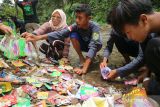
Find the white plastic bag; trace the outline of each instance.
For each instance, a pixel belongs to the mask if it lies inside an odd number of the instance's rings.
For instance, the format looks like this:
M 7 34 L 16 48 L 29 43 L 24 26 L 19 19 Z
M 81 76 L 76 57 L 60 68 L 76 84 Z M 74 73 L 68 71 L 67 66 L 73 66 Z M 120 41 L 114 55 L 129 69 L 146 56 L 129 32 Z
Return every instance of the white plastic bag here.
M 93 97 L 91 98 L 86 101 L 84 101 L 84 104 L 83 102 L 82 107 L 109 107 L 109 105 L 106 99 L 106 98 L 97 97 Z

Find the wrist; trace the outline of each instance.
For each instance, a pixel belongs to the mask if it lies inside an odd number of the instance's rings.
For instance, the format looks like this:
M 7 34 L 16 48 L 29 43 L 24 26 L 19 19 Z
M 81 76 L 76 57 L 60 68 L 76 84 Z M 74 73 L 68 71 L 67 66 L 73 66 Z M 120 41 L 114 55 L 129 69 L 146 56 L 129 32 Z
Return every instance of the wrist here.
M 87 72 L 87 68 L 83 66 L 82 70 L 83 72 Z
M 0 23 L 0 26 L 4 25 L 2 24 L 4 23 Z
M 39 37 L 40 39 L 38 40 L 46 40 L 48 37 L 48 35 L 40 35 Z
M 3 25 L 5 24 L 1 23 L 0 24 L 0 28 L 3 29 Z
M 118 75 L 119 75 L 119 71 L 118 73 L 117 69 L 114 69 L 114 72 Z
M 103 62 L 108 63 L 108 58 L 104 57 Z

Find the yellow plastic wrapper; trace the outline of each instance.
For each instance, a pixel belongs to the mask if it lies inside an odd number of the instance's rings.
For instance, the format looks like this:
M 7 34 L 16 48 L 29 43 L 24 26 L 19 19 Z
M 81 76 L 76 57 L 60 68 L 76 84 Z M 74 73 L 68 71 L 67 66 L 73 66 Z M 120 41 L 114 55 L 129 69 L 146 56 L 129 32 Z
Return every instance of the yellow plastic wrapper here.
M 128 93 L 123 95 L 122 99 L 124 103 L 125 107 L 145 107 L 143 106 L 148 107 L 153 107 L 151 103 L 149 102 L 146 92 L 144 88 L 134 87 L 136 88 L 134 88 Z
M 8 68 L 9 67 L 7 63 L 4 62 L 4 60 L 0 59 L 0 68 Z
M 0 94 L 11 91 L 12 89 L 11 83 L 9 82 L 0 82 Z
M 37 98 L 40 99 L 47 99 L 49 94 L 48 92 L 38 92 L 37 94 Z
M 83 102 L 82 107 L 109 107 L 107 100 L 104 98 L 97 97 L 93 97 L 91 98 L 86 101 L 84 101 L 84 104 Z
M 22 62 L 23 61 L 18 60 L 13 61 L 11 63 L 16 67 L 22 67 L 26 65 Z

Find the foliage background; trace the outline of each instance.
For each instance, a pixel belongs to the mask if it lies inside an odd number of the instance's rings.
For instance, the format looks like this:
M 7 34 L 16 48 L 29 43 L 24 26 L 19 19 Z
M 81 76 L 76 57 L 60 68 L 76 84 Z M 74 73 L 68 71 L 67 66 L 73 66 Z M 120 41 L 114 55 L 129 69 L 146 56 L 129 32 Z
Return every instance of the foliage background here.
M 39 0 L 38 6 L 37 7 L 37 11 L 40 22 L 41 23 L 42 23 L 49 20 L 50 18 L 50 16 L 54 9 L 60 8 L 64 10 L 67 16 L 67 23 L 70 24 L 74 22 L 74 9 L 78 4 L 83 3 L 89 4 L 91 7 L 92 8 L 93 20 L 98 22 L 100 24 L 105 24 L 106 20 L 106 15 L 108 12 L 119 0 Z M 3 17 L 15 16 L 16 14 L 15 4 L 11 4 L 13 3 L 9 0 L 4 0 L 2 4 L 0 6 L 0 17 L 5 16 Z M 160 11 L 160 0 L 151 0 L 153 3 L 154 9 Z M 23 19 L 23 15 L 21 10 L 22 9 L 18 8 L 18 17 L 19 19 Z

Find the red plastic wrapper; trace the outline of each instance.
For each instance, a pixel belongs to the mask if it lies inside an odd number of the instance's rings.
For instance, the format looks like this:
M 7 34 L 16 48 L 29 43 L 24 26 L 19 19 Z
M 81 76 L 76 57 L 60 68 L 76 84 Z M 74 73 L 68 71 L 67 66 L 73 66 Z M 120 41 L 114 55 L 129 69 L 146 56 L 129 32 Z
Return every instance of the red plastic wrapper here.
M 23 91 L 28 94 L 32 97 L 35 98 L 36 96 L 36 94 L 38 91 L 36 87 L 28 85 L 23 85 L 22 88 Z
M 133 79 L 131 80 L 125 81 L 125 85 L 137 85 L 138 81 L 137 79 Z
M 7 95 L 0 98 L 0 107 L 7 107 L 17 104 L 17 99 L 15 95 Z

